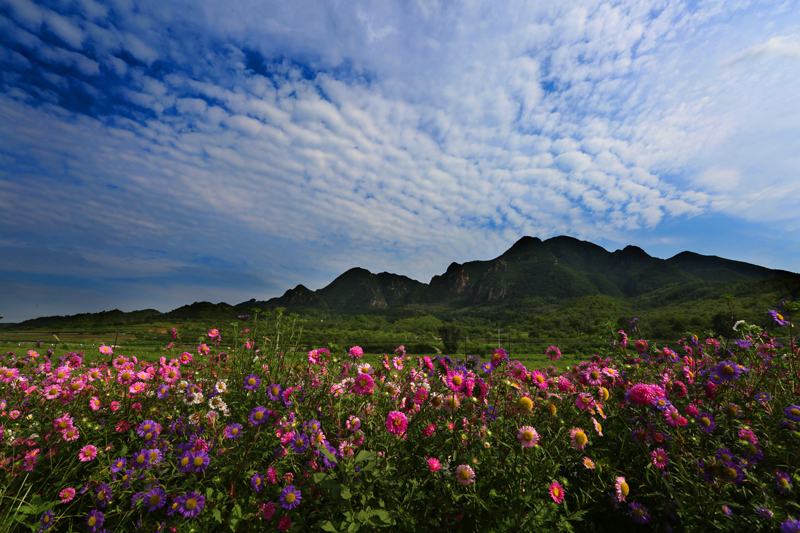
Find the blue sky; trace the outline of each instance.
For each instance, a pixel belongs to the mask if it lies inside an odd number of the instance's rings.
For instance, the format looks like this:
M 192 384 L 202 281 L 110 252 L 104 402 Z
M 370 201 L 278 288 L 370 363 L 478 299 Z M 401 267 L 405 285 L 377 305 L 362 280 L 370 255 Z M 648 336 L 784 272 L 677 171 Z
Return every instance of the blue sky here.
M 278 296 L 299 283 L 318 289 L 352 266 L 397 273 L 427 282 L 451 263 L 496 257 L 522 236 L 570 235 L 615 250 L 631 243 L 662 259 L 687 250 L 798 272 L 800 265 L 800 7 L 795 1 L 461 1 L 266 1 L 2 0 L 0 7 L 0 313 L 6 323 L 41 316 L 150 308 L 166 311 L 194 301 L 234 302 Z

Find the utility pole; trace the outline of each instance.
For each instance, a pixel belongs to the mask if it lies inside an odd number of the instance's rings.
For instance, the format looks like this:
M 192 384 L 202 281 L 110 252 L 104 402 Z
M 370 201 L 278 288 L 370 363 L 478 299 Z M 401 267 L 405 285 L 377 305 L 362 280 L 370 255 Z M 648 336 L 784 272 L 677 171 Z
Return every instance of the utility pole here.
M 500 333 L 504 330 L 500 329 L 497 329 L 498 337 L 498 348 L 502 347 L 501 346 L 500 341 Z

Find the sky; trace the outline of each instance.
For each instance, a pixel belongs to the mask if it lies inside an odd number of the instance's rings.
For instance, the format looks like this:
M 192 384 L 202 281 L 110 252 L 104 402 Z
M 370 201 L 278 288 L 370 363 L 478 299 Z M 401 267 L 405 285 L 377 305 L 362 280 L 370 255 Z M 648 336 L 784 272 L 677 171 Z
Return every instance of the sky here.
M 8 323 L 41 316 L 152 308 L 165 312 L 196 301 L 235 303 L 278 296 L 299 284 L 318 290 L 352 267 L 404 275 L 426 283 L 452 263 L 495 258 L 523 236 L 574 236 L 613 251 L 632 244 L 661 259 L 688 250 L 800 273 L 800 2 L 761 0 L 509 1 L 371 0 L 169 0 L 0 0 L 0 313 Z

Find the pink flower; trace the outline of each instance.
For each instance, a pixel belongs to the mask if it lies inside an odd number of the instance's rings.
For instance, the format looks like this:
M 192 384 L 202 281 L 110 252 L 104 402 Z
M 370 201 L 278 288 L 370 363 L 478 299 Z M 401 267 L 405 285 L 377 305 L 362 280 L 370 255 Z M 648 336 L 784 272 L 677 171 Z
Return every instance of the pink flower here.
M 584 457 L 582 461 L 585 467 L 585 468 L 594 470 L 595 468 L 595 464 L 592 459 L 588 457 Z
M 575 402 L 576 407 L 581 410 L 584 410 L 588 408 L 593 405 L 594 401 L 593 397 L 587 393 L 581 393 L 578 397 Z
M 362 348 L 358 346 L 354 346 L 350 348 L 349 352 L 349 356 L 352 358 L 357 360 L 362 358 L 364 353 L 364 352 Z
M 389 432 L 398 435 L 405 432 L 408 424 L 408 420 L 405 414 L 399 411 L 391 411 L 387 417 L 385 425 Z
M 89 404 L 92 410 L 96 411 L 99 410 L 102 404 L 98 397 L 97 398 L 96 396 L 91 398 Z
M 121 406 L 120 402 L 116 401 L 112 401 L 110 405 L 111 410 L 112 412 L 116 412 L 120 407 Z
M 353 388 L 353 392 L 357 394 L 364 395 L 368 395 L 373 393 L 374 385 L 374 381 L 372 377 L 368 374 L 362 374 L 364 373 L 358 375 L 355 379 L 355 383 Z
M 427 459 L 427 462 L 429 466 L 430 472 L 435 472 L 441 469 L 441 465 L 440 461 L 436 458 L 431 457 Z
M 74 488 L 69 487 L 64 489 L 58 494 L 61 499 L 61 503 L 67 503 L 71 501 L 75 497 L 76 491 Z
M 586 446 L 588 442 L 588 438 L 585 432 L 580 428 L 573 428 L 570 433 L 571 444 L 574 449 L 579 450 L 583 450 Z
M 273 484 L 277 483 L 277 474 L 274 468 L 270 466 L 267 470 L 267 474 L 266 475 L 267 481 Z
M 423 431 L 423 433 L 425 437 L 429 437 L 433 435 L 435 431 L 435 425 L 433 424 L 429 424 Z
M 557 503 L 561 503 L 564 498 L 564 490 L 562 485 L 559 482 L 555 481 L 549 485 L 549 493 L 553 500 Z
M 518 437 L 523 447 L 528 448 L 534 447 L 539 443 L 540 437 L 536 430 L 530 426 L 524 426 L 518 429 Z
M 103 345 L 99 348 L 99 352 L 104 355 L 109 355 L 107 356 L 113 355 L 113 350 L 110 346 Z
M 475 474 L 472 468 L 467 465 L 459 465 L 456 470 L 456 479 L 462 484 L 466 486 L 471 484 L 474 482 Z
M 691 417 L 696 417 L 699 413 L 697 406 L 693 404 L 688 404 L 685 409 L 685 413 Z
M 97 454 L 97 448 L 92 445 L 85 445 L 79 453 L 79 458 L 81 462 L 88 462 L 96 458 Z
M 292 522 L 290 518 L 286 516 L 282 517 L 279 522 L 278 529 L 281 531 L 288 531 L 291 527 Z
M 636 384 L 629 390 L 629 398 L 634 402 L 641 405 L 649 405 L 656 399 L 665 397 L 665 393 L 664 389 L 656 385 Z
M 555 346 L 550 346 L 546 351 L 546 356 L 551 360 L 557 360 L 561 357 L 561 353 L 559 348 Z
M 657 468 L 661 469 L 665 468 L 668 459 L 667 452 L 661 448 L 659 448 L 651 453 L 651 458 L 654 464 Z
M 624 477 L 620 476 L 616 478 L 615 486 L 616 496 L 618 502 L 624 502 L 626 497 L 629 493 L 629 487 Z

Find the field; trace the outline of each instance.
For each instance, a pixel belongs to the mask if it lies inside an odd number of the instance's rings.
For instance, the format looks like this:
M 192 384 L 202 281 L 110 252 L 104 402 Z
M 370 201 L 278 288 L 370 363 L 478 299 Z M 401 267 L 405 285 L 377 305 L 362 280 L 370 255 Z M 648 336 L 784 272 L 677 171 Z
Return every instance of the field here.
M 785 303 L 771 315 L 771 329 L 738 323 L 733 338 L 685 337 L 668 346 L 644 339 L 636 322 L 588 358 L 570 357 L 567 347 L 523 355 L 495 348 L 487 357 L 407 353 L 403 345 L 385 353 L 364 354 L 359 345 L 333 349 L 308 346 L 293 320 L 279 315 L 244 317 L 227 327 L 147 327 L 137 331 L 72 334 L 4 333 L 0 366 L 0 528 L 4 531 L 220 531 L 503 531 L 525 529 L 552 531 L 800 531 L 796 486 L 800 481 L 800 361 L 792 331 L 793 304 Z M 790 341 L 776 343 L 776 333 Z

